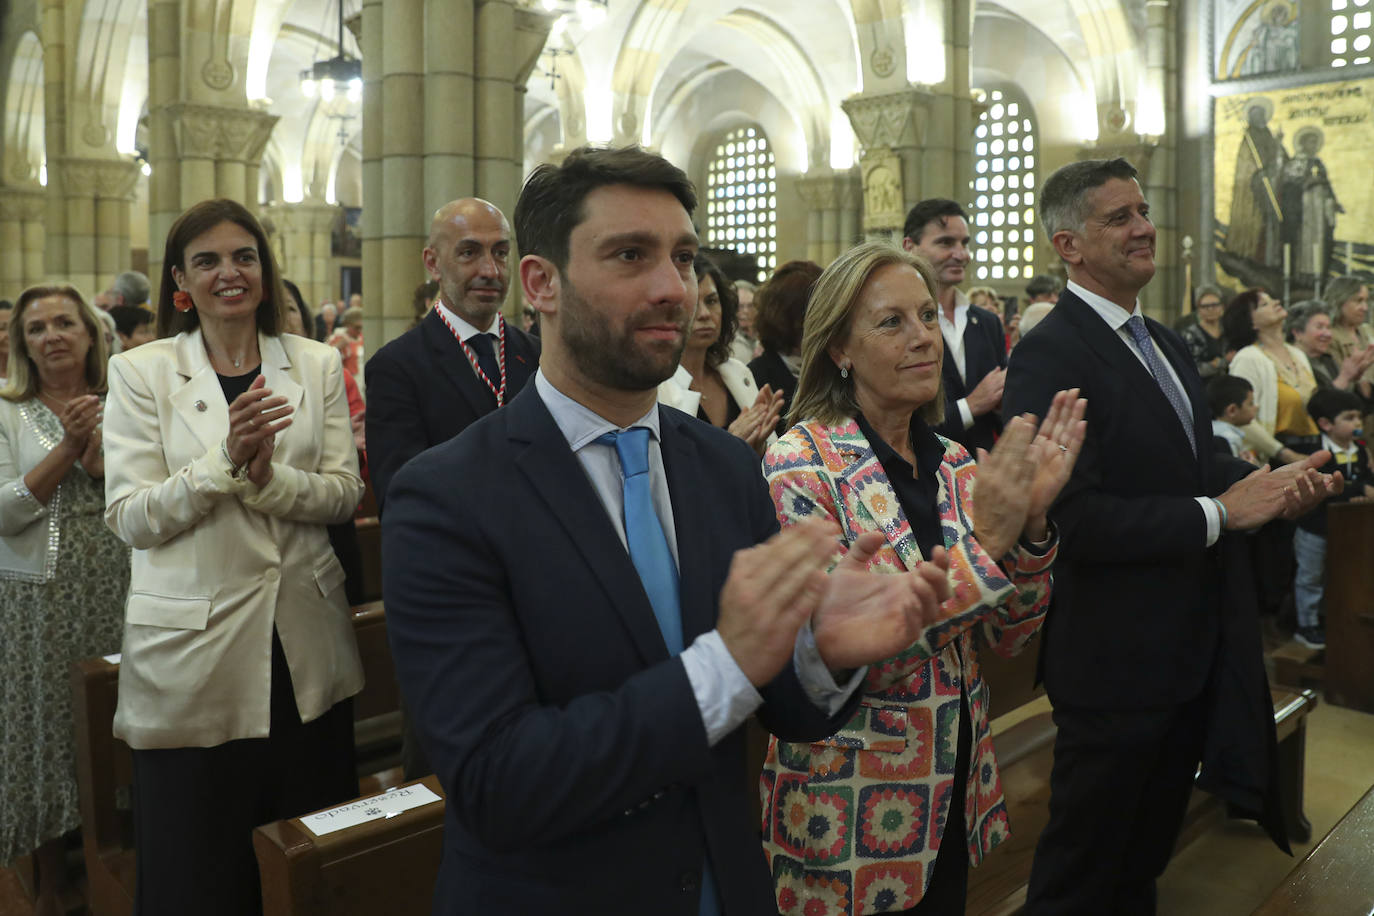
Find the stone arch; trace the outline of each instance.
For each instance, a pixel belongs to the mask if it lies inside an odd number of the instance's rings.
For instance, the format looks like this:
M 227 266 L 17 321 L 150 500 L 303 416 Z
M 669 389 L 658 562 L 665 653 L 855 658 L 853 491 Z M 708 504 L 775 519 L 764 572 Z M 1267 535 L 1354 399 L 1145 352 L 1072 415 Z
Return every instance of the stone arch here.
M 138 34 L 146 35 L 147 4 L 141 0 L 87 0 L 81 8 L 78 34 L 69 61 L 68 86 L 67 154 L 104 155 L 115 145 L 122 126 L 126 141 L 132 139 L 132 127 L 125 106 L 133 106 L 133 119 L 146 94 L 147 64 L 147 42 L 134 40 Z
M 43 47 L 34 31 L 26 31 L 18 39 L 7 76 L 4 118 L 4 167 L 0 183 L 34 184 L 38 182 L 45 155 L 44 90 Z

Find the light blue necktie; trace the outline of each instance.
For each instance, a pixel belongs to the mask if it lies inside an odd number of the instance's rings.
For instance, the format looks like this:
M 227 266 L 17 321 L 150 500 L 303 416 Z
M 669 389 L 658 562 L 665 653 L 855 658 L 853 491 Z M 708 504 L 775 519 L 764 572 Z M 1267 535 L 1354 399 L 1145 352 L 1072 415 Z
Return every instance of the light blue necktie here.
M 1180 419 L 1194 455 L 1197 455 L 1192 409 L 1187 399 L 1175 383 L 1169 369 L 1156 350 L 1144 321 L 1140 315 L 1134 315 L 1128 319 L 1126 326 L 1158 385 Z
M 683 645 L 678 572 L 653 502 L 648 461 L 649 430 L 642 426 L 619 432 L 609 432 L 597 438 L 598 442 L 615 448 L 621 466 L 623 481 L 624 525 L 629 554 L 648 596 L 669 653 L 675 656 L 682 652 Z M 718 891 L 708 855 L 703 862 L 699 916 L 717 916 L 720 912 Z
M 605 433 L 597 441 L 614 447 L 620 462 L 623 478 L 624 524 L 628 551 L 649 599 L 666 645 L 671 655 L 681 654 L 683 646 L 678 572 L 653 503 L 648 462 L 649 429 L 636 427 L 625 431 Z

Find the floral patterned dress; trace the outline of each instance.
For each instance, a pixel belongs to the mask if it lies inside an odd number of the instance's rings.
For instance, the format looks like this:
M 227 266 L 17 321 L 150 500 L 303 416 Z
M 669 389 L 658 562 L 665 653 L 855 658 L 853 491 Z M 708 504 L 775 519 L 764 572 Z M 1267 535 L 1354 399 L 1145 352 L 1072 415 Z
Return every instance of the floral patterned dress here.
M 56 565 L 47 581 L 31 581 L 0 570 L 0 713 L 0 865 L 10 861 L 80 825 L 69 673 L 73 661 L 119 651 L 130 571 L 130 550 L 105 526 L 103 481 L 92 479 L 77 462 L 47 504 L 49 515 L 32 523 L 49 528 L 51 516 L 57 517 L 48 537 L 56 536 Z M 35 398 L 19 404 L 3 402 L 3 408 L 21 412 L 23 432 L 51 450 L 64 436 L 59 419 Z M 18 442 L 3 444 L 17 455 Z M 11 457 L 6 462 L 12 473 L 17 462 Z

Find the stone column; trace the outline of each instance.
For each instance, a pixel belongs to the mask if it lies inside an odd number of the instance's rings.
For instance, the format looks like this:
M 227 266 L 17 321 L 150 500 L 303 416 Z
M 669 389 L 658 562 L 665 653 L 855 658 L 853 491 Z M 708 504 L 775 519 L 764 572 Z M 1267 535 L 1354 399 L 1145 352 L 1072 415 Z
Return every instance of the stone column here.
M 860 224 L 862 193 L 861 181 L 857 170 L 839 171 L 819 168 L 799 178 L 797 182 L 798 192 L 807 208 L 808 237 L 807 242 L 807 258 L 824 267 L 861 238 Z
M 150 187 L 149 277 L 160 276 L 163 247 L 168 229 L 182 211 L 203 200 L 220 197 L 237 200 L 252 210 L 258 209 L 258 173 L 263 152 L 278 117 L 256 109 L 175 101 L 149 110 L 150 131 L 154 138 L 149 148 L 153 174 Z
M 853 96 L 842 103 L 863 148 L 860 159 L 863 188 L 863 230 L 869 237 L 898 238 L 907 211 L 915 202 L 926 197 L 961 197 L 954 185 L 954 153 L 951 144 L 952 124 L 934 92 L 914 87 L 895 92 Z
M 45 258 L 49 274 L 69 283 L 91 296 L 106 288 L 118 274 L 129 268 L 130 203 L 138 176 L 138 165 L 128 160 L 58 157 L 49 159 L 48 180 L 49 214 L 61 210 L 60 238 Z M 50 241 L 54 235 L 53 226 L 46 229 Z
M 1157 228 L 1156 277 L 1142 294 L 1142 307 L 1155 317 L 1170 322 L 1179 315 L 1185 294 L 1179 249 L 1179 223 L 1177 181 L 1177 150 L 1174 132 L 1175 117 L 1179 111 L 1175 32 L 1176 12 L 1169 0 L 1147 0 L 1147 84 L 1161 101 L 1164 121 L 1162 134 L 1156 138 L 1146 138 L 1155 142 L 1154 153 L 1143 166 L 1138 163 L 1143 191 L 1151 206 L 1151 216 Z
M 421 259 L 433 211 L 449 200 L 467 196 L 485 197 L 510 216 L 519 191 L 523 161 L 522 125 L 523 87 L 543 45 L 552 19 L 504 0 L 364 0 L 361 24 L 364 91 L 363 114 L 363 296 L 368 309 L 365 330 L 372 351 L 409 327 L 411 292 L 426 278 Z
M 296 204 L 276 204 L 268 208 L 265 214 L 277 230 L 275 241 L 276 254 L 284 276 L 297 283 L 313 315 L 323 299 L 331 296 L 334 285 L 330 274 L 331 232 L 340 208 L 320 201 L 307 201 Z
M 22 290 L 41 281 L 45 274 L 44 253 L 46 234 L 43 223 L 46 212 L 46 192 L 38 185 L 0 187 L 0 298 L 15 299 Z

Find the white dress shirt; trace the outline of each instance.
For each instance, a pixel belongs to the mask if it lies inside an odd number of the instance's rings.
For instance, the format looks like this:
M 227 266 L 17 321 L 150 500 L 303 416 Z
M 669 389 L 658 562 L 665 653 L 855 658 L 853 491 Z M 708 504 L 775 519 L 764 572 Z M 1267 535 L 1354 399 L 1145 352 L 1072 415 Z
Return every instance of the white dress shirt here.
M 764 702 L 726 647 L 717 630 L 702 633 L 680 656 L 694 693 L 711 746 L 717 744 Z M 535 387 L 586 474 L 620 538 L 628 551 L 624 525 L 623 478 L 619 459 L 613 446 L 596 442 L 601 435 L 622 429 L 556 389 L 540 369 L 535 375 Z M 837 686 L 820 657 L 808 623 L 799 633 L 793 659 L 798 677 L 815 705 L 832 716 L 861 684 L 867 669 L 857 670 L 844 687 Z M 648 457 L 651 497 L 675 563 L 680 565 L 671 499 L 660 444 L 658 404 L 628 428 L 643 427 L 650 431 Z
M 1104 297 L 1090 291 L 1070 279 L 1066 287 L 1081 299 L 1108 324 L 1126 344 L 1130 351 L 1150 373 L 1149 365 L 1126 326 L 1130 318 L 1141 313 L 1138 299 L 1130 312 Z M 1216 504 L 1210 497 L 1194 497 L 1203 512 L 1206 522 L 1206 546 L 1212 546 L 1219 538 L 1221 531 L 1221 516 Z M 1187 400 L 1186 390 L 1181 379 L 1163 351 L 1151 335 L 1151 343 L 1177 388 Z M 1198 448 L 1206 448 L 1206 443 L 1198 443 Z
M 964 336 L 968 321 L 969 301 L 960 289 L 954 288 L 955 303 L 952 320 L 947 319 L 943 306 L 938 308 L 939 322 L 945 347 L 945 359 L 950 361 L 955 367 L 960 377 L 967 386 L 965 347 Z M 956 403 L 965 430 L 973 426 L 975 419 L 967 402 L 967 398 L 959 398 Z
M 451 327 L 456 330 L 461 340 L 466 343 L 479 334 L 488 334 L 495 338 L 499 336 L 500 324 L 498 315 L 494 313 L 489 326 L 485 329 L 480 329 L 468 322 L 445 304 L 441 298 L 436 298 L 435 303 L 435 308 L 441 316 L 447 319 Z M 493 349 L 496 355 L 498 366 L 502 366 L 502 348 L 498 345 L 494 345 Z M 500 380 L 492 380 L 498 383 Z

